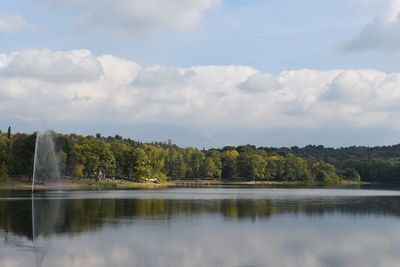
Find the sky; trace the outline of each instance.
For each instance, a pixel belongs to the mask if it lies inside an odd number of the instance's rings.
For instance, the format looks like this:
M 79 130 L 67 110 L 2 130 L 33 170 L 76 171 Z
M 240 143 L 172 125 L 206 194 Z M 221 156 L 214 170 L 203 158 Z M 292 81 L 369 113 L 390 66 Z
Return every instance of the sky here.
M 163 141 L 170 139 L 181 146 L 218 147 L 227 145 L 254 144 L 260 146 L 302 146 L 310 144 L 340 147 L 354 145 L 384 145 L 400 143 L 400 0 L 284 0 L 278 1 L 258 0 L 15 0 L 0 3 L 0 126 L 5 131 L 9 125 L 14 131 L 29 132 L 48 129 L 66 133 L 121 135 L 143 141 Z

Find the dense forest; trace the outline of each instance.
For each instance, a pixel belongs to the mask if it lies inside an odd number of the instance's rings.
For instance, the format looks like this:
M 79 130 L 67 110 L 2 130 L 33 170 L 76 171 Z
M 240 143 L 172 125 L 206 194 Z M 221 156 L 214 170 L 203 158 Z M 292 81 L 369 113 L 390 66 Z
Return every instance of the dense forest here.
M 324 161 L 336 167 L 338 171 L 339 176 L 346 176 L 346 174 L 355 170 L 364 182 L 391 183 L 400 183 L 400 144 L 395 144 L 397 145 L 368 147 L 364 146 L 354 146 L 342 148 L 333 148 L 321 146 L 309 145 L 302 148 L 297 147 L 285 148 L 262 148 L 264 149 L 281 155 L 294 154 L 301 157 L 309 157 Z
M 335 184 L 343 180 L 377 182 L 395 182 L 400 173 L 400 145 L 390 146 L 370 147 L 326 148 L 322 146 L 314 146 L 283 148 L 256 147 L 251 145 L 237 146 L 228 146 L 221 149 L 200 149 L 191 147 L 181 148 L 171 142 L 144 143 L 120 136 L 104 137 L 99 134 L 92 136 L 52 133 L 59 167 L 63 177 L 96 179 L 112 178 L 143 182 L 147 181 L 158 182 L 176 179 L 219 179 L 227 181 L 275 181 Z M 7 132 L 0 132 L 0 179 L 5 180 L 15 177 L 24 177 L 31 178 L 36 138 L 36 133 L 29 134 L 19 133 L 12 134 L 10 127 Z

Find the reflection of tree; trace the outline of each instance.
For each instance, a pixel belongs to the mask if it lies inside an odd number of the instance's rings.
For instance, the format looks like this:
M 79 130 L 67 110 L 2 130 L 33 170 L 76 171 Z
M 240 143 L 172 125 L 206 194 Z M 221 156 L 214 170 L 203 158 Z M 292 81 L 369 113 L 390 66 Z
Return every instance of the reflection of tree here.
M 264 219 L 283 214 L 303 214 L 309 216 L 322 216 L 332 214 L 341 214 L 349 216 L 368 216 L 366 215 L 400 217 L 400 211 L 398 207 L 400 197 L 360 197 L 313 199 L 282 200 L 272 199 L 252 199 L 200 200 L 151 199 L 62 199 L 55 200 L 39 198 L 35 200 L 36 220 L 36 236 L 48 236 L 54 233 L 71 233 L 85 231 L 93 231 L 100 228 L 105 224 L 132 223 L 134 219 L 147 219 L 168 220 L 173 217 L 181 216 L 188 217 L 204 214 L 220 215 L 228 219 L 237 219 L 241 220 L 252 219 Z M 9 231 L 32 239 L 31 202 L 24 200 L 11 200 L 7 201 L 0 201 L 0 228 L 5 232 Z

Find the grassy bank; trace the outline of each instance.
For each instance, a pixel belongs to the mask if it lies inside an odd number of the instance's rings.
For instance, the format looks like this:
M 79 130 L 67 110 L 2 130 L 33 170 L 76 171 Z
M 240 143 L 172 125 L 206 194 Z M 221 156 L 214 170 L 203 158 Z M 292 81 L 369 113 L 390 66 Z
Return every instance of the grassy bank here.
M 177 180 L 160 183 L 154 183 L 150 182 L 142 183 L 116 179 L 106 179 L 98 181 L 87 179 L 74 180 L 70 179 L 66 179 L 61 183 L 57 183 L 35 184 L 35 190 L 56 190 L 61 188 L 69 190 L 102 190 L 125 189 L 153 189 L 173 187 L 225 186 L 232 186 L 233 187 L 244 186 L 248 187 L 255 186 L 266 187 L 270 186 L 283 187 L 299 187 L 303 186 L 312 187 L 328 187 L 351 186 L 357 186 L 362 184 L 360 183 L 348 181 L 343 181 L 338 184 L 328 185 L 320 183 L 306 183 L 297 181 L 293 182 L 265 181 L 234 181 L 212 180 L 205 180 L 201 179 L 195 180 Z M 27 178 L 17 178 L 6 181 L 0 182 L 0 189 L 15 190 L 31 190 L 32 186 L 31 182 L 29 182 Z
M 60 188 L 70 190 L 90 190 L 123 189 L 145 189 L 164 188 L 175 184 L 167 182 L 165 183 L 141 183 L 129 181 L 114 179 L 106 179 L 98 181 L 87 179 L 74 180 L 70 179 L 66 179 L 59 183 L 55 183 L 35 184 L 35 190 L 56 190 Z M 13 179 L 6 181 L 0 182 L 0 189 L 15 190 L 32 190 L 32 183 L 27 180 L 29 179 L 22 179 Z

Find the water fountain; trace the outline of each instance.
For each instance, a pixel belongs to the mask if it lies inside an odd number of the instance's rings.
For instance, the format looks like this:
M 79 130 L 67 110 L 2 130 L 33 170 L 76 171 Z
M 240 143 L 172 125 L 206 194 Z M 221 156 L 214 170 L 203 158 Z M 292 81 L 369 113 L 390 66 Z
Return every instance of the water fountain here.
M 59 161 L 55 147 L 54 134 L 52 131 L 47 131 L 43 133 L 37 132 L 34 156 L 33 172 L 32 177 L 32 238 L 33 242 L 36 266 L 41 266 L 49 246 L 48 244 L 38 244 L 38 240 L 40 231 L 49 234 L 49 232 L 53 231 L 57 223 L 61 199 L 50 200 L 52 205 L 49 206 L 50 210 L 48 209 L 44 212 L 43 208 L 35 207 L 37 199 L 35 199 L 36 184 L 53 183 L 57 189 L 61 190 L 61 175 L 59 165 Z M 42 204 L 45 199 L 42 198 L 40 200 Z M 42 218 L 44 214 L 46 214 L 46 218 Z
M 61 175 L 59 167 L 59 162 L 55 148 L 54 137 L 54 133 L 51 131 L 47 131 L 43 133 L 37 133 L 35 149 L 34 157 L 34 161 L 32 181 L 32 192 L 34 192 L 36 183 L 44 184 L 46 182 L 59 182 L 61 178 Z

